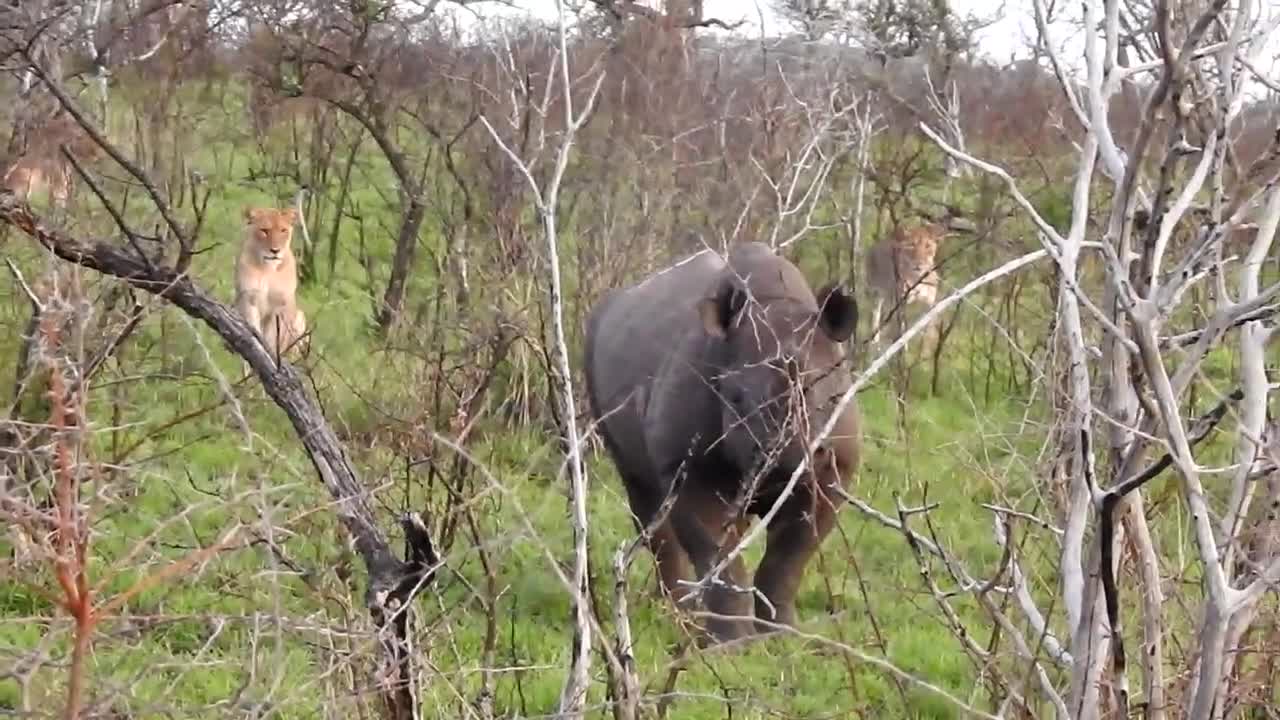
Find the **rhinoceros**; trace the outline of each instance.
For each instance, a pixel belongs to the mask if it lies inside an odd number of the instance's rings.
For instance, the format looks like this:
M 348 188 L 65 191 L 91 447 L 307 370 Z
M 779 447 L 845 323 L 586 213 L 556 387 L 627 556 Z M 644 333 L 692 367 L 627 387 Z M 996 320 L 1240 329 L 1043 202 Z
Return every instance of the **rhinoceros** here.
M 595 305 L 588 320 L 584 359 L 589 403 L 605 447 L 622 479 L 637 527 L 651 529 L 646 540 L 658 566 L 661 589 L 680 605 L 688 597 L 691 581 L 705 577 L 756 518 L 769 513 L 853 377 L 842 365 L 857 322 L 857 303 L 838 284 L 829 284 L 815 294 L 797 267 L 762 243 L 744 242 L 731 247 L 726 258 L 708 248 L 629 287 L 608 292 Z M 856 471 L 860 454 L 859 411 L 851 401 L 768 526 L 764 556 L 750 581 L 740 555 L 702 596 L 708 614 L 703 641 L 721 642 L 795 623 L 795 597 L 807 563 L 834 525 L 842 488 Z

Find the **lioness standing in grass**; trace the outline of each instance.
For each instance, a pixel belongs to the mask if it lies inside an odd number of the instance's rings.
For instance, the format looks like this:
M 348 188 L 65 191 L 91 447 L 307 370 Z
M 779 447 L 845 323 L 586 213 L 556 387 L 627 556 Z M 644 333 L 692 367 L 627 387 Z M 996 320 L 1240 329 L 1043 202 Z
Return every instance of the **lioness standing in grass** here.
M 295 208 L 282 209 L 249 207 L 245 209 L 246 231 L 236 268 L 235 281 L 237 310 L 263 338 L 273 357 L 288 349 L 302 337 L 306 330 L 305 316 L 297 304 L 297 267 L 291 248 L 293 226 L 297 217 Z
M 938 247 L 949 231 L 946 225 L 931 223 L 916 227 L 898 227 L 888 236 L 870 248 L 866 256 L 866 279 L 875 300 L 872 315 L 872 346 L 879 347 L 881 314 L 885 303 L 893 303 L 897 312 L 903 312 L 906 304 L 917 302 L 931 308 L 936 303 L 940 279 L 934 264 Z

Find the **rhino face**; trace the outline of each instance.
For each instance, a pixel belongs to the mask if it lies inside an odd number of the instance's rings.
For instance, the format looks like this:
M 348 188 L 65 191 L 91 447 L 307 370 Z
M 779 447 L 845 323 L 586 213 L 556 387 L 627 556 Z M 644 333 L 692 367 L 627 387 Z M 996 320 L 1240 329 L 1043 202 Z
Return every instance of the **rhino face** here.
M 831 284 L 817 293 L 817 311 L 810 297 L 752 297 L 739 277 L 727 276 L 699 306 L 704 328 L 716 346 L 712 382 L 720 400 L 722 436 L 718 439 L 719 447 L 740 470 L 777 470 L 790 473 L 803 459 L 811 433 L 819 432 L 837 398 L 850 386 L 850 375 L 838 367 L 845 355 L 841 344 L 852 336 L 857 318 L 856 302 L 837 286 Z

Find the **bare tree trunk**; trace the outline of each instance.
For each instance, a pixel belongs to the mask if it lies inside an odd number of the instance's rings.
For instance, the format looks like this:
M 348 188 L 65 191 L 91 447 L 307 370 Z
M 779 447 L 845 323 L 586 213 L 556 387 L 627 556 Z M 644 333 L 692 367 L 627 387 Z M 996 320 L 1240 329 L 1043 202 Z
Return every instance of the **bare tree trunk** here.
M 457 284 L 456 297 L 459 308 L 465 311 L 469 304 L 471 291 L 469 277 L 469 265 L 468 258 L 471 222 L 465 219 L 452 229 L 449 245 L 449 266 Z
M 415 258 L 418 245 L 419 231 L 425 215 L 425 205 L 416 195 L 409 198 L 398 234 L 391 270 L 383 300 L 376 318 L 377 325 L 384 331 L 388 330 L 398 319 L 402 310 L 409 274 Z
M 338 198 L 334 209 L 333 222 L 329 232 L 328 273 L 328 282 L 331 289 L 336 274 L 339 238 L 343 216 L 348 203 L 348 199 L 351 187 L 351 175 L 357 160 L 359 150 L 364 140 L 364 129 L 362 125 L 357 131 L 358 134 L 352 145 L 342 172 Z
M 861 266 L 863 239 L 863 213 L 865 205 L 865 193 L 867 173 L 869 168 L 869 151 L 872 138 L 878 131 L 876 124 L 879 116 L 872 116 L 871 103 L 868 102 L 862 114 L 855 116 L 858 133 L 858 140 L 856 154 L 856 162 L 857 166 L 854 191 L 854 203 L 851 226 L 851 247 L 850 272 L 854 288 L 858 285 L 858 270 Z

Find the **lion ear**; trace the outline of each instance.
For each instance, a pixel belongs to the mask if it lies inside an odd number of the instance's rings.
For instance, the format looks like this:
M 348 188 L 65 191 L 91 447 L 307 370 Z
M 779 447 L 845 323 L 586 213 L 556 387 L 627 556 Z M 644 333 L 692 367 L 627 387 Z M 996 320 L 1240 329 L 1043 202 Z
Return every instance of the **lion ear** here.
M 291 225 L 293 223 L 297 220 L 297 211 L 295 207 L 290 207 L 283 210 L 281 214 L 287 218 Z
M 247 223 L 251 223 L 255 221 L 258 215 L 259 211 L 256 207 L 250 206 L 246 206 L 243 211 L 244 219 Z

